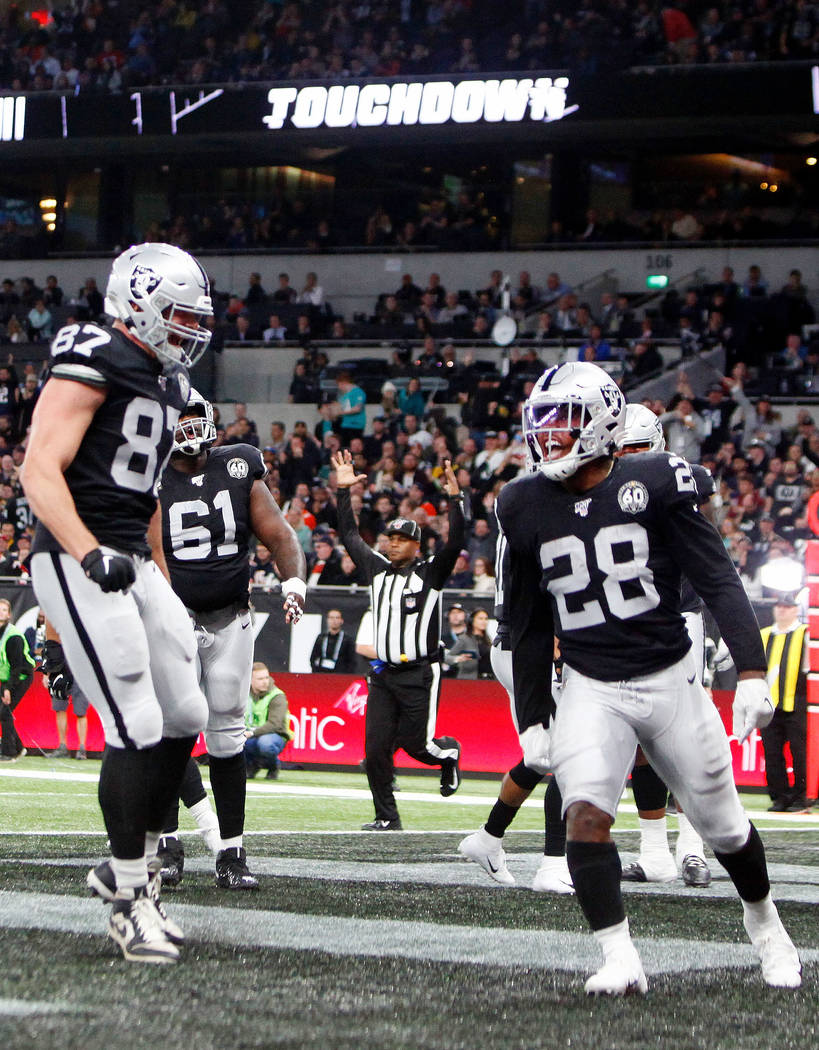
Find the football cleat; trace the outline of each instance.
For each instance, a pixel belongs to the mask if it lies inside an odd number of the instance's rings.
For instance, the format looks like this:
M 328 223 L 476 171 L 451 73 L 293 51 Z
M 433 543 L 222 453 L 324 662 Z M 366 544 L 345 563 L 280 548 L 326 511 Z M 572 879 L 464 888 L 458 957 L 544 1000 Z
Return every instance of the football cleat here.
M 585 992 L 590 995 L 600 995 L 623 996 L 631 994 L 646 995 L 648 988 L 647 981 L 639 955 L 633 945 L 626 948 L 621 948 L 610 956 L 599 971 L 585 982 Z
M 544 856 L 533 880 L 532 889 L 537 892 L 543 892 L 563 894 L 571 894 L 575 892 L 571 876 L 565 856 L 558 857 L 552 856 Z
M 400 819 L 390 820 L 377 819 L 371 822 L 361 825 L 361 831 L 398 831 L 402 830 L 402 825 Z
M 148 864 L 149 880 L 147 890 L 147 894 L 159 916 L 160 926 L 168 940 L 177 945 L 184 944 L 185 936 L 180 927 L 169 917 L 160 897 L 160 891 L 162 884 L 161 861 L 158 857 Z
M 458 850 L 465 858 L 478 864 L 495 881 L 502 885 L 511 886 L 515 884 L 515 879 L 507 867 L 506 856 L 499 839 L 487 833 L 484 827 L 468 836 L 459 843 Z
M 778 917 L 775 925 L 769 925 L 756 935 L 751 937 L 751 941 L 759 956 L 761 962 L 762 976 L 766 984 L 772 987 L 797 988 L 801 986 L 801 963 L 796 949 Z
M 459 761 L 461 750 L 460 744 L 456 741 L 452 743 L 457 749 L 457 756 L 453 759 L 445 759 L 442 764 L 441 768 L 440 785 L 440 794 L 444 797 L 448 797 L 454 794 L 458 790 L 461 780 Z
M 158 911 L 149 896 L 148 886 L 136 891 L 125 891 L 114 899 L 108 930 L 109 935 L 120 947 L 126 960 L 157 964 L 175 963 L 179 958 L 178 948 L 171 942 L 162 928 Z
M 254 890 L 259 889 L 258 879 L 249 871 L 246 861 L 246 853 L 243 847 L 233 847 L 222 850 L 216 857 L 216 886 L 232 890 Z
M 114 900 L 116 893 L 116 881 L 110 861 L 104 861 L 93 868 L 87 873 L 86 883 L 92 895 L 99 896 L 104 900 L 110 902 Z
M 160 872 L 162 884 L 167 887 L 175 887 L 182 881 L 185 856 L 183 843 L 176 837 L 162 836 L 159 841 L 157 853 L 157 858 L 160 863 Z
M 682 878 L 686 886 L 700 888 L 708 887 L 712 881 L 712 877 L 710 869 L 704 858 L 695 854 L 689 854 L 684 857 L 681 867 Z
M 678 876 L 676 863 L 670 852 L 658 860 L 651 860 L 647 858 L 643 858 L 624 867 L 621 876 L 622 881 L 637 882 L 657 882 L 661 883 L 675 880 Z

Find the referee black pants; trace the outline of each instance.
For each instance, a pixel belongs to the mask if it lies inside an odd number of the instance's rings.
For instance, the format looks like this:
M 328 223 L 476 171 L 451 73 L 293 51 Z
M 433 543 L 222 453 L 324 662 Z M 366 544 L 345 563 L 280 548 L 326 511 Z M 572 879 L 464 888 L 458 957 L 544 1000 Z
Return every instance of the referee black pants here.
M 457 757 L 457 745 L 452 737 L 435 738 L 434 734 L 440 690 L 440 664 L 427 661 L 420 661 L 406 666 L 384 666 L 380 672 L 370 673 L 365 728 L 366 769 L 377 820 L 393 821 L 399 818 L 392 786 L 394 774 L 394 752 L 400 748 L 415 760 L 428 765 L 441 766 L 443 762 Z
M 777 707 L 771 723 L 760 731 L 764 749 L 766 768 L 766 778 L 770 797 L 774 801 L 795 801 L 805 798 L 807 787 L 807 719 L 806 702 L 797 698 L 794 711 L 786 712 Z M 785 742 L 790 744 L 794 784 L 790 786 L 784 754 Z

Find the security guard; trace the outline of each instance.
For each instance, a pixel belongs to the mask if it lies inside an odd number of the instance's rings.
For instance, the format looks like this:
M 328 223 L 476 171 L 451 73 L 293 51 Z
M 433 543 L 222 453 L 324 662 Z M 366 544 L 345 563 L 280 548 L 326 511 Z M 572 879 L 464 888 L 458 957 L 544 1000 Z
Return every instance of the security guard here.
M 773 719 L 768 726 L 760 730 L 764 749 L 767 781 L 772 804 L 769 809 L 774 812 L 799 812 L 809 807 L 806 797 L 807 781 L 806 739 L 807 735 L 807 710 L 806 673 L 808 666 L 807 626 L 799 621 L 799 608 L 795 597 L 789 593 L 777 596 L 774 607 L 774 624 L 761 631 L 768 667 L 768 681 L 775 710 Z M 783 752 L 786 741 L 790 745 L 794 783 L 790 787 Z
M 366 770 L 375 808 L 375 820 L 362 826 L 367 831 L 391 831 L 402 829 L 393 791 L 394 753 L 399 747 L 420 763 L 441 767 L 440 792 L 445 797 L 453 794 L 460 784 L 460 744 L 452 737 L 434 737 L 441 672 L 441 588 L 452 571 L 464 539 L 463 495 L 448 460 L 445 471 L 445 492 L 450 497 L 448 541 L 442 550 L 426 560 L 419 558 L 420 526 L 410 519 L 398 518 L 386 525 L 389 543 L 386 557 L 376 553 L 361 539 L 351 506 L 350 487 L 367 479 L 366 475 L 357 475 L 348 449 L 330 457 L 337 479 L 340 539 L 358 568 L 366 574 L 371 590 L 374 645 L 377 659 L 372 661 L 365 729 Z
M 28 643 L 23 634 L 11 621 L 11 603 L 6 599 L 0 599 L 0 726 L 2 730 L 2 741 L 0 745 L 0 761 L 11 763 L 24 756 L 26 751 L 16 731 L 13 713 L 32 682 L 34 666 L 34 660 L 30 653 Z

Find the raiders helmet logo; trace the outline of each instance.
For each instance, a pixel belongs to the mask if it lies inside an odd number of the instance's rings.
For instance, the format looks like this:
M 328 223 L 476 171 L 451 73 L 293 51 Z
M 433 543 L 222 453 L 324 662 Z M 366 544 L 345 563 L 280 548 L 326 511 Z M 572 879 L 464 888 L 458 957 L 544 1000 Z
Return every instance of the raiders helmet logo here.
M 245 460 L 238 458 L 233 458 L 227 462 L 227 471 L 230 476 L 235 479 L 242 479 L 247 477 L 249 468 Z
M 135 266 L 130 279 L 130 289 L 135 299 L 145 298 L 151 295 L 157 289 L 163 278 L 148 267 L 142 266 Z
M 645 510 L 649 501 L 649 495 L 646 486 L 638 481 L 633 480 L 624 484 L 618 491 L 618 504 L 623 511 L 630 514 L 637 514 Z

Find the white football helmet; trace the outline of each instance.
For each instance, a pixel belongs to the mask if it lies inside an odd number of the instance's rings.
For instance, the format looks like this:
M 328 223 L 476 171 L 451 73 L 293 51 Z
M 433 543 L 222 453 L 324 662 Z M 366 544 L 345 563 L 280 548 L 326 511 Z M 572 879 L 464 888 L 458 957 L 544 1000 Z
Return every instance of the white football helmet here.
M 130 247 L 114 260 L 106 289 L 105 312 L 124 322 L 140 340 L 152 349 L 164 361 L 180 363 L 189 367 L 199 359 L 210 341 L 211 332 L 199 323 L 202 318 L 213 315 L 209 281 L 204 270 L 191 255 L 172 245 L 160 243 L 147 243 Z M 197 315 L 197 323 L 191 324 L 174 319 L 178 310 L 185 310 Z
M 187 403 L 175 428 L 172 452 L 191 456 L 195 456 L 215 442 L 217 435 L 212 404 L 194 389 L 191 388 Z
M 536 468 L 552 480 L 563 480 L 571 476 L 588 461 L 613 454 L 625 420 L 625 400 L 615 382 L 602 368 L 590 363 L 563 363 L 546 371 L 537 382 L 525 404 L 523 414 L 524 437 Z M 561 455 L 560 449 L 552 445 L 552 436 L 560 432 L 569 434 L 575 440 L 569 451 Z M 540 434 L 545 435 L 545 449 L 538 438 Z
M 662 427 L 657 416 L 643 404 L 628 404 L 626 407 L 624 428 L 617 443 L 618 449 L 622 450 L 634 446 L 639 446 L 642 451 L 660 452 L 665 450 L 666 445 Z

